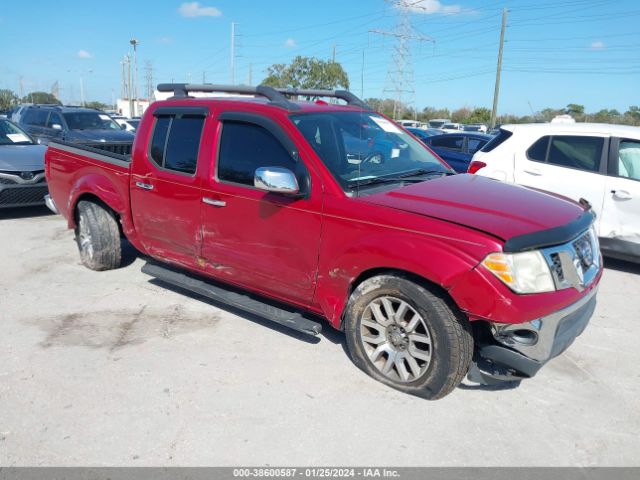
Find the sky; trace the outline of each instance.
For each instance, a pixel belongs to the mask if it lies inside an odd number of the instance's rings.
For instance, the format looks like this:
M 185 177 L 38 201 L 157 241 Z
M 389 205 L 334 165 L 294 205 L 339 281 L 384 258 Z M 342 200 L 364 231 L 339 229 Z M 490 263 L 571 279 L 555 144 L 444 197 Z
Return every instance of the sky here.
M 635 0 L 600 1 L 596 0 L 394 0 L 325 0 L 321 2 L 278 0 L 204 0 L 195 3 L 170 0 L 110 0 L 104 3 L 83 0 L 6 2 L 0 12 L 0 39 L 3 45 L 0 63 L 0 87 L 26 93 L 33 90 L 50 91 L 56 81 L 64 103 L 79 103 L 81 83 L 85 99 L 110 103 L 120 95 L 122 58 L 131 51 L 130 38 L 138 39 L 138 92 L 144 97 L 147 65 L 151 67 L 153 82 L 231 83 L 231 25 L 235 22 L 235 82 L 258 84 L 266 76 L 269 65 L 289 62 L 298 55 L 330 60 L 333 54 L 349 74 L 351 91 L 364 98 L 394 97 L 400 78 L 404 100 L 420 108 L 492 107 L 502 15 L 502 10 L 508 9 L 498 113 L 524 115 L 547 108 L 561 108 L 572 102 L 584 105 L 588 113 L 607 108 L 625 112 L 630 105 L 640 105 L 640 4 Z M 398 32 L 409 33 L 405 44 L 410 55 L 401 77 L 394 66 L 394 53 L 399 44 Z M 403 18 L 411 25 L 400 29 Z

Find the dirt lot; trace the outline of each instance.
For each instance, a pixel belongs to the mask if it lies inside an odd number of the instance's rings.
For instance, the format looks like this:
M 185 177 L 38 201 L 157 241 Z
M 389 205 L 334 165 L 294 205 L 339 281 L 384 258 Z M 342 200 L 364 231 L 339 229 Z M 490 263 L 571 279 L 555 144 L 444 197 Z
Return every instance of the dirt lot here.
M 353 366 L 345 354 L 341 336 L 328 328 L 316 342 L 271 327 L 258 319 L 225 311 L 210 303 L 153 284 L 139 271 L 144 262 L 129 250 L 125 268 L 103 273 L 90 272 L 79 264 L 76 248 L 62 218 L 38 208 L 17 213 L 0 212 L 0 239 L 2 266 L 0 281 L 0 465 L 339 465 L 448 466 L 521 465 L 590 466 L 639 465 L 640 451 L 640 266 L 610 260 L 601 285 L 597 310 L 588 329 L 563 356 L 552 361 L 537 377 L 513 389 L 500 390 L 463 386 L 441 401 L 430 402 L 404 395 L 371 380 Z

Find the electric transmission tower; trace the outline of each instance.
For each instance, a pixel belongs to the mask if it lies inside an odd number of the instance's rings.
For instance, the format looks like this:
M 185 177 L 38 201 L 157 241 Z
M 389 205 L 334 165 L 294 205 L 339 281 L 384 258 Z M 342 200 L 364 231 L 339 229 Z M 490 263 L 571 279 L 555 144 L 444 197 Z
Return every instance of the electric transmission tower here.
M 412 27 L 410 18 L 411 10 L 423 9 L 420 5 L 421 1 L 409 0 L 386 0 L 392 4 L 398 13 L 397 27 L 392 31 L 386 31 L 375 29 L 369 32 L 395 38 L 396 42 L 387 74 L 386 85 L 384 89 L 384 93 L 392 93 L 394 97 L 394 105 L 393 118 L 398 119 L 402 117 L 405 105 L 413 106 L 414 112 L 414 118 L 417 114 L 415 104 L 414 71 L 411 50 L 411 42 L 436 42 L 432 38 L 416 32 Z
M 146 95 L 147 101 L 151 102 L 154 94 L 153 75 L 153 67 L 152 62 L 146 60 L 145 65 L 145 77 Z

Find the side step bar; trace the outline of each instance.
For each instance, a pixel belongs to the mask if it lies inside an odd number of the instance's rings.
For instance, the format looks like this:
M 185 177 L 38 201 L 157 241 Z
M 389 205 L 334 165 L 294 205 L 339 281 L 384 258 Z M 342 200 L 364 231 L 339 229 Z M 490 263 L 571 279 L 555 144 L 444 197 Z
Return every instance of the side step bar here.
M 213 300 L 259 316 L 278 324 L 309 335 L 318 335 L 322 329 L 321 324 L 305 318 L 298 313 L 288 311 L 239 293 L 217 286 L 183 273 L 152 263 L 147 263 L 142 268 L 142 272 L 164 282 L 198 294 Z

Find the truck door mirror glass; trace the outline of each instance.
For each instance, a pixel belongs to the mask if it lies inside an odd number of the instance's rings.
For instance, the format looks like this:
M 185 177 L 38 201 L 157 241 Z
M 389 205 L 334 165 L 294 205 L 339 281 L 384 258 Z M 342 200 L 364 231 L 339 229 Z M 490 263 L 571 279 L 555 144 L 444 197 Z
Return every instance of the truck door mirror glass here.
M 126 130 L 127 129 L 127 125 L 124 123 L 120 125 L 120 129 L 122 130 Z
M 296 177 L 292 171 L 286 168 L 280 167 L 261 167 L 256 169 L 254 179 L 254 186 L 259 189 L 269 192 L 291 195 L 299 194 L 300 189 Z
M 62 130 L 62 126 L 59 124 L 52 124 L 51 127 L 52 129 L 60 131 Z

